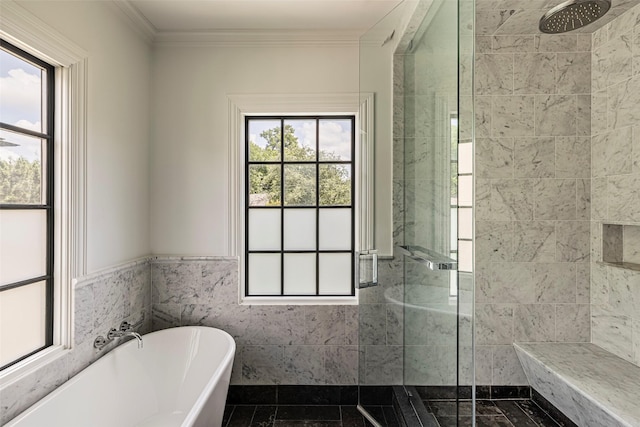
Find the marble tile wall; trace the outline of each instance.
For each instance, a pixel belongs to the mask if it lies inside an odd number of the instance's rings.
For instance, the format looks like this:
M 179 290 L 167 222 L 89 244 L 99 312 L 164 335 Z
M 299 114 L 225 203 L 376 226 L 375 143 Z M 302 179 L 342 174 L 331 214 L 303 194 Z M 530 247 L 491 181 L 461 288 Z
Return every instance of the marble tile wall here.
M 234 257 L 192 258 L 154 257 L 152 261 L 152 305 L 154 330 L 177 326 L 198 325 L 217 327 L 230 333 L 236 341 L 237 348 L 231 380 L 232 384 L 255 385 L 275 384 L 354 385 L 358 383 L 358 306 L 332 305 L 315 306 L 301 305 L 238 305 L 238 260 Z M 376 328 L 378 324 L 372 323 L 364 327 Z
M 476 378 L 479 385 L 525 385 L 527 381 L 512 346 L 512 342 L 588 342 L 590 338 L 590 303 L 591 133 L 591 38 L 590 34 L 539 35 L 527 34 L 493 35 L 480 24 L 477 28 L 475 69 L 476 121 L 476 196 L 476 295 Z
M 404 299 L 404 289 L 402 285 L 403 273 L 403 267 L 401 258 L 379 260 L 379 286 L 360 290 L 359 311 L 360 324 L 359 329 L 360 359 L 359 368 L 361 384 L 372 385 L 395 385 L 402 384 L 403 378 L 404 311 L 401 303 Z
M 592 168 L 591 239 L 591 318 L 592 342 L 605 349 L 635 364 L 640 366 L 640 272 L 599 264 L 603 259 L 603 224 L 623 225 L 624 250 L 619 255 L 623 261 L 637 262 L 635 249 L 640 243 L 640 238 L 634 226 L 640 226 L 640 110 L 638 106 L 640 102 L 640 6 L 636 6 L 593 33 L 592 74 L 592 135 L 591 148 L 593 160 Z
M 0 389 L 0 425 L 4 424 L 24 410 L 59 386 L 123 341 L 118 339 L 100 351 L 93 349 L 93 341 L 99 335 L 104 335 L 113 327 L 117 328 L 123 320 L 135 323 L 145 318 L 139 330 L 142 334 L 151 331 L 151 270 L 149 260 L 144 258 L 77 279 L 74 294 L 74 341 L 73 348 L 67 351 L 47 365 L 19 378 Z

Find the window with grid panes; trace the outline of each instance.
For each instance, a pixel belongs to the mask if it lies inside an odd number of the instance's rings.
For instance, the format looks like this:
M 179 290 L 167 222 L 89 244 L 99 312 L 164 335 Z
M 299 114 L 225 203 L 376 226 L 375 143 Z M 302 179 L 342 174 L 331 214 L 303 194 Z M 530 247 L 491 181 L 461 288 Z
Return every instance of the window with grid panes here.
M 0 368 L 8 367 L 52 344 L 53 338 L 53 203 L 54 67 L 0 39 L 0 289 Z
M 245 120 L 246 149 L 245 180 L 245 296 L 353 296 L 355 292 L 353 267 L 355 231 L 354 192 L 354 180 L 355 116 L 310 116 L 270 117 L 248 116 Z

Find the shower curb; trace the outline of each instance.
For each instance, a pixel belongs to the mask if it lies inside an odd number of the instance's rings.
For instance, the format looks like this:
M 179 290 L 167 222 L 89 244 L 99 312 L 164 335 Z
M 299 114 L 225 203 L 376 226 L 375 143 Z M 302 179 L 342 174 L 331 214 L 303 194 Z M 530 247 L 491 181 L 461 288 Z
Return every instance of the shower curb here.
M 399 421 L 403 427 L 440 427 L 434 416 L 434 415 L 428 412 L 415 387 L 409 386 L 405 387 L 401 386 L 393 386 L 393 406 Z

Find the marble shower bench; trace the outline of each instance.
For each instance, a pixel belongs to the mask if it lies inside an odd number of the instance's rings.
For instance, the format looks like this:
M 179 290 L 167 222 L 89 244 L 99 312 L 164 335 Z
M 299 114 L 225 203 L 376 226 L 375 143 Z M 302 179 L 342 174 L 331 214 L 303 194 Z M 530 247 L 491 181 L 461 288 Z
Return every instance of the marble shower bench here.
M 593 344 L 587 343 L 514 343 L 514 347 L 531 386 L 558 409 L 579 426 L 590 427 L 640 427 L 640 366 L 635 365 Z

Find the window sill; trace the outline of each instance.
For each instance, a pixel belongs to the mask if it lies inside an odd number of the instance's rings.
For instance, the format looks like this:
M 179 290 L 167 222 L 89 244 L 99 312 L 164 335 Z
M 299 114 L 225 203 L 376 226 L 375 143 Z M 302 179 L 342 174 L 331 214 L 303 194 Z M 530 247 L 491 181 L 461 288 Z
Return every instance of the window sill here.
M 49 347 L 16 364 L 11 366 L 0 372 L 0 390 L 6 386 L 26 376 L 34 373 L 38 370 L 50 364 L 59 358 L 66 356 L 71 351 L 59 345 Z
M 358 296 L 332 297 L 284 297 L 278 296 L 276 297 L 243 297 L 240 302 L 240 305 L 358 305 Z

